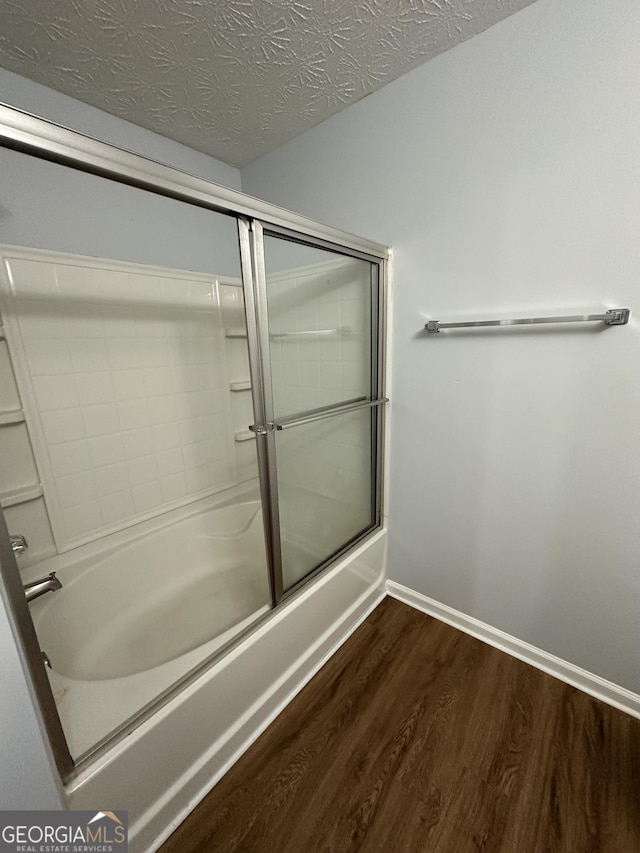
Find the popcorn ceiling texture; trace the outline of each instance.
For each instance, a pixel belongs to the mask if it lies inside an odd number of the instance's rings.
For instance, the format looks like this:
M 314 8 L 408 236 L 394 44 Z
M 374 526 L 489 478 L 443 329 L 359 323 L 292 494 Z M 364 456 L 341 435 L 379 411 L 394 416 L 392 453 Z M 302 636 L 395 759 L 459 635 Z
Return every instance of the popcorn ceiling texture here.
M 530 4 L 533 0 L 284 0 L 64 0 L 3 0 L 0 15 L 0 64 L 10 70 L 236 166 L 244 166 L 402 74 Z

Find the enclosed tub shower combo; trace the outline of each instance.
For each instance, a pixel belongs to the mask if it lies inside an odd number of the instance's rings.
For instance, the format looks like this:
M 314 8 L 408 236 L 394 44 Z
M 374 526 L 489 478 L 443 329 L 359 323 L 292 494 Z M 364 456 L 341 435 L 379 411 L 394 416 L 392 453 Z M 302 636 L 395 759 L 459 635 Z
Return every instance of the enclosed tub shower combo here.
M 9 178 L 3 204 L 9 211 L 10 227 L 0 232 L 0 376 L 0 544 L 3 592 L 70 807 L 93 807 L 95 797 L 112 797 L 109 807 L 131 810 L 133 849 L 152 847 L 177 815 L 205 790 L 380 597 L 383 572 L 384 317 L 386 249 L 6 107 L 0 107 L 0 168 Z M 131 768 L 142 761 L 148 769 L 148 790 L 141 793 Z

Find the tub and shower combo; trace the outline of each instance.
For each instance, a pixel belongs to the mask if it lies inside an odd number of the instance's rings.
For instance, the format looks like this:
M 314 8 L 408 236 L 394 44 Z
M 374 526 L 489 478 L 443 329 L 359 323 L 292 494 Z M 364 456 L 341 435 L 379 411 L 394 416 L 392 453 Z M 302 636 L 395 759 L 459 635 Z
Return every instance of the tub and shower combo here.
M 63 789 L 64 803 L 71 808 L 124 808 L 130 812 L 131 850 L 148 850 L 158 844 L 383 596 L 385 541 L 383 514 L 385 247 L 354 237 L 13 110 L 0 106 L 0 168 L 16 180 L 7 202 L 18 232 L 5 239 L 0 223 L 0 376 L 0 546 L 3 594 Z M 37 201 L 32 194 L 39 184 L 48 188 Z

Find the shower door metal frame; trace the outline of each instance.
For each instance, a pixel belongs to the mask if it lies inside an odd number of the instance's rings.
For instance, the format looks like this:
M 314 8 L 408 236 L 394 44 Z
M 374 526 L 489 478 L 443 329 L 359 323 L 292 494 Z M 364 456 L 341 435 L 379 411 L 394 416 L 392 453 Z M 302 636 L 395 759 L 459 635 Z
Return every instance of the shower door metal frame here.
M 375 326 L 377 360 L 373 385 L 380 398 L 371 402 L 377 414 L 375 421 L 376 472 L 375 523 L 284 595 L 281 572 L 278 579 L 278 549 L 267 548 L 273 605 L 283 602 L 347 550 L 379 529 L 381 521 L 382 477 L 384 434 L 383 398 L 386 283 L 389 247 L 322 224 L 263 201 L 130 152 L 4 104 L 0 102 L 0 146 L 27 155 L 236 218 L 238 223 L 243 285 L 245 295 L 253 389 L 254 417 L 264 417 L 266 399 L 260 350 L 264 348 L 264 324 L 258 328 L 266 306 L 257 305 L 256 295 L 264 278 L 264 258 L 255 253 L 265 228 L 270 234 L 372 261 L 379 274 L 378 301 L 371 314 Z M 0 507 L 0 589 L 22 661 L 26 681 L 34 700 L 34 710 L 47 737 L 61 783 L 69 783 L 86 767 L 99 758 L 193 682 L 232 648 L 270 619 L 270 612 L 256 620 L 249 628 L 181 678 L 78 759 L 71 757 L 49 681 L 44 672 L 41 652 Z M 266 526 L 271 531 L 277 522 L 270 497 L 275 483 L 268 455 L 269 443 L 275 440 L 273 434 L 257 442 Z
M 368 252 L 348 247 L 289 228 L 254 219 L 240 227 L 241 243 L 251 247 L 253 293 L 251 311 L 247 310 L 248 333 L 251 353 L 260 361 L 260 384 L 254 391 L 254 409 L 256 424 L 250 427 L 256 434 L 261 483 L 264 487 L 264 504 L 270 509 L 265 515 L 266 540 L 271 552 L 269 560 L 273 575 L 274 606 L 294 595 L 311 580 L 381 525 L 382 509 L 384 426 L 384 404 L 389 401 L 383 396 L 384 382 L 384 327 L 383 323 L 385 299 L 383 259 Z M 267 281 L 264 244 L 265 235 L 365 261 L 370 264 L 371 321 L 370 340 L 370 397 L 335 404 L 297 415 L 294 421 L 282 425 L 276 422 L 272 389 Z M 289 588 L 284 589 L 276 450 L 276 435 L 281 429 L 313 422 L 320 419 L 335 417 L 361 408 L 370 408 L 375 415 L 372 419 L 371 452 L 371 474 L 372 484 L 371 509 L 372 523 Z

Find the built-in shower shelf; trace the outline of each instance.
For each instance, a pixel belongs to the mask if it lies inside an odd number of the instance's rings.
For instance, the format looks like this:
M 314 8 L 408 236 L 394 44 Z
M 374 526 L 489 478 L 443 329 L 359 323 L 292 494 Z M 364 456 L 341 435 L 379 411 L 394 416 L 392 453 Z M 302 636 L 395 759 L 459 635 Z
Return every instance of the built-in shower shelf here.
M 22 409 L 15 409 L 17 410 L 0 411 L 0 426 L 10 425 L 25 422 L 25 417 Z
M 34 500 L 43 496 L 43 487 L 39 484 L 21 488 L 0 495 L 0 506 L 4 509 L 19 504 Z
M 235 432 L 235 442 L 242 442 L 250 440 L 255 438 L 255 433 L 249 430 L 244 430 Z
M 6 338 L 6 334 L 3 326 L 1 324 L 0 327 L 0 340 L 4 340 Z
M 242 328 L 225 328 L 225 338 L 247 338 L 247 330 Z
M 251 390 L 251 381 L 235 381 L 229 383 L 229 388 L 231 392 L 235 392 L 246 391 Z

